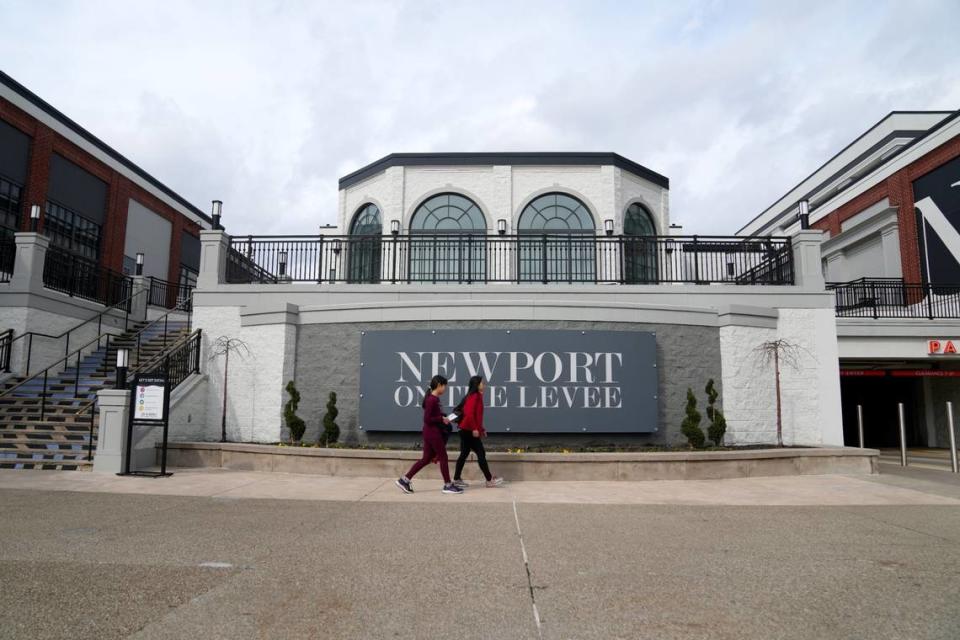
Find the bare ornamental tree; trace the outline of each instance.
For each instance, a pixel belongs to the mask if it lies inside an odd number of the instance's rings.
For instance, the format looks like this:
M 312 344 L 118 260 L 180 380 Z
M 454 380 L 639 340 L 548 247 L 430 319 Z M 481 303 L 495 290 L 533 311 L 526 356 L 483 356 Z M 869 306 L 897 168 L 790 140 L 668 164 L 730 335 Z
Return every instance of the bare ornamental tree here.
M 212 360 L 222 355 L 225 359 L 223 379 L 223 393 L 221 427 L 221 442 L 226 442 L 227 390 L 229 361 L 231 352 L 233 352 L 242 359 L 249 354 L 249 348 L 246 343 L 239 339 L 233 338 L 226 336 L 220 336 L 215 341 L 211 347 L 211 351 L 209 359 Z

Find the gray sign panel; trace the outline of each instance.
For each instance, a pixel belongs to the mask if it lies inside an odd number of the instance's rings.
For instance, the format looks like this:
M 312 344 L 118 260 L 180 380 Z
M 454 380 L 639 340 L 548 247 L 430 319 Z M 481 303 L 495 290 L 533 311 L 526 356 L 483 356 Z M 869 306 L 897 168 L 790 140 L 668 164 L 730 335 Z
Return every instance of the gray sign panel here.
M 361 341 L 359 425 L 366 431 L 415 431 L 422 426 L 421 403 L 432 376 L 439 373 L 451 381 L 442 403 L 448 410 L 461 400 L 471 375 L 482 375 L 486 382 L 484 423 L 490 433 L 645 433 L 657 431 L 657 377 L 655 335 L 649 332 L 520 330 L 516 331 L 481 330 L 421 331 L 366 331 Z

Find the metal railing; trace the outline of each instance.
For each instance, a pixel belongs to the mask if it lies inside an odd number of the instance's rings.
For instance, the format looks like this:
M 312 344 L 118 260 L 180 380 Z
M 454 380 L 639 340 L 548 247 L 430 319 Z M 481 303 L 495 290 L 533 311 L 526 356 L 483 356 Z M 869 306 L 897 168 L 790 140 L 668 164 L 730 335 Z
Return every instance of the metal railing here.
M 13 337 L 13 329 L 8 329 L 0 334 L 0 371 L 6 373 L 10 373 L 10 366 Z
M 98 265 L 90 260 L 76 256 L 60 249 L 50 247 L 46 253 L 43 274 L 43 282 L 45 287 L 71 296 L 85 299 L 111 306 L 131 296 L 132 281 L 129 277 Z
M 162 325 L 162 333 L 164 341 L 162 349 L 167 350 L 167 339 L 172 315 L 186 313 L 186 327 L 189 331 L 192 325 L 192 295 L 180 302 L 166 313 L 150 322 L 140 329 L 129 339 L 136 339 L 136 344 L 133 353 L 135 357 L 135 362 L 139 365 L 141 357 L 141 349 L 143 345 L 143 336 L 149 331 Z
M 169 350 L 150 361 L 131 370 L 143 374 L 165 374 L 171 391 L 178 387 L 184 380 L 192 374 L 200 372 L 200 362 L 202 330 L 198 329 L 171 346 Z
M 908 284 L 897 278 L 863 278 L 853 281 L 841 283 L 828 283 L 827 288 L 834 291 L 836 298 L 836 317 L 859 318 L 898 318 L 911 319 L 960 318 L 960 285 L 918 284 Z
M 96 334 L 99 336 L 102 332 L 103 318 L 113 311 L 120 310 L 124 311 L 124 332 L 129 328 L 129 317 L 133 299 L 145 292 L 141 290 L 131 295 L 127 298 L 105 309 L 94 316 L 83 321 L 64 332 L 58 335 L 30 331 L 16 336 L 10 343 L 23 339 L 28 339 L 27 353 L 25 361 L 24 375 L 29 375 L 33 346 L 34 337 L 57 340 L 65 339 L 64 351 L 65 356 L 70 353 L 70 347 L 71 337 L 74 332 L 96 320 L 97 324 Z
M 385 236 L 251 236 L 230 238 L 225 276 L 228 283 L 277 284 L 291 282 L 378 284 L 423 282 L 488 283 L 494 282 L 659 284 L 675 283 L 758 285 L 789 285 L 794 283 L 793 255 L 789 238 L 750 238 L 699 236 L 598 236 L 592 234 L 522 234 L 518 235 L 420 234 Z
M 0 282 L 9 282 L 14 272 L 15 259 L 16 255 L 16 245 L 13 235 L 4 235 L 0 240 Z
M 150 281 L 148 305 L 170 309 L 177 308 L 182 303 L 191 299 L 192 293 L 194 286 L 176 283 L 171 282 L 150 276 Z

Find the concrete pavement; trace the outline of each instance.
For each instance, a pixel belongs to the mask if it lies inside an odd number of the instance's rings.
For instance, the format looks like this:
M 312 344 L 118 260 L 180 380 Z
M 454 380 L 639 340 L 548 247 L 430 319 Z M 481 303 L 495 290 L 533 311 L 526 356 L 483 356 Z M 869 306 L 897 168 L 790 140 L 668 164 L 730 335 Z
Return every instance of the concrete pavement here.
M 956 638 L 960 608 L 960 501 L 908 477 L 883 480 L 831 476 L 687 482 L 607 483 L 516 483 L 504 489 L 472 489 L 464 496 L 442 496 L 435 481 L 418 481 L 413 496 L 403 495 L 386 480 L 209 471 L 179 472 L 167 479 L 98 477 L 90 473 L 0 472 L 0 638 L 532 638 Z

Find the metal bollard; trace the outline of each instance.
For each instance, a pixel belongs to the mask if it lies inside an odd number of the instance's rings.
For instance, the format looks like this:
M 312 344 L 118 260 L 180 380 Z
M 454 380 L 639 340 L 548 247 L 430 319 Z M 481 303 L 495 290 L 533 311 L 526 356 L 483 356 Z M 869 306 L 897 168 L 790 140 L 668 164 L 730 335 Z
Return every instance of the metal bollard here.
M 948 421 L 948 425 L 950 453 L 952 473 L 956 473 L 960 472 L 960 468 L 958 468 L 958 458 L 954 422 L 953 407 L 952 402 L 948 401 L 946 404 Z
M 862 405 L 857 404 L 857 409 L 858 429 L 859 441 L 859 448 L 864 448 L 864 429 L 863 416 Z
M 907 466 L 907 451 L 905 437 L 906 439 L 905 430 L 905 412 L 903 403 L 898 403 L 899 426 L 900 440 L 900 450 L 901 466 Z

